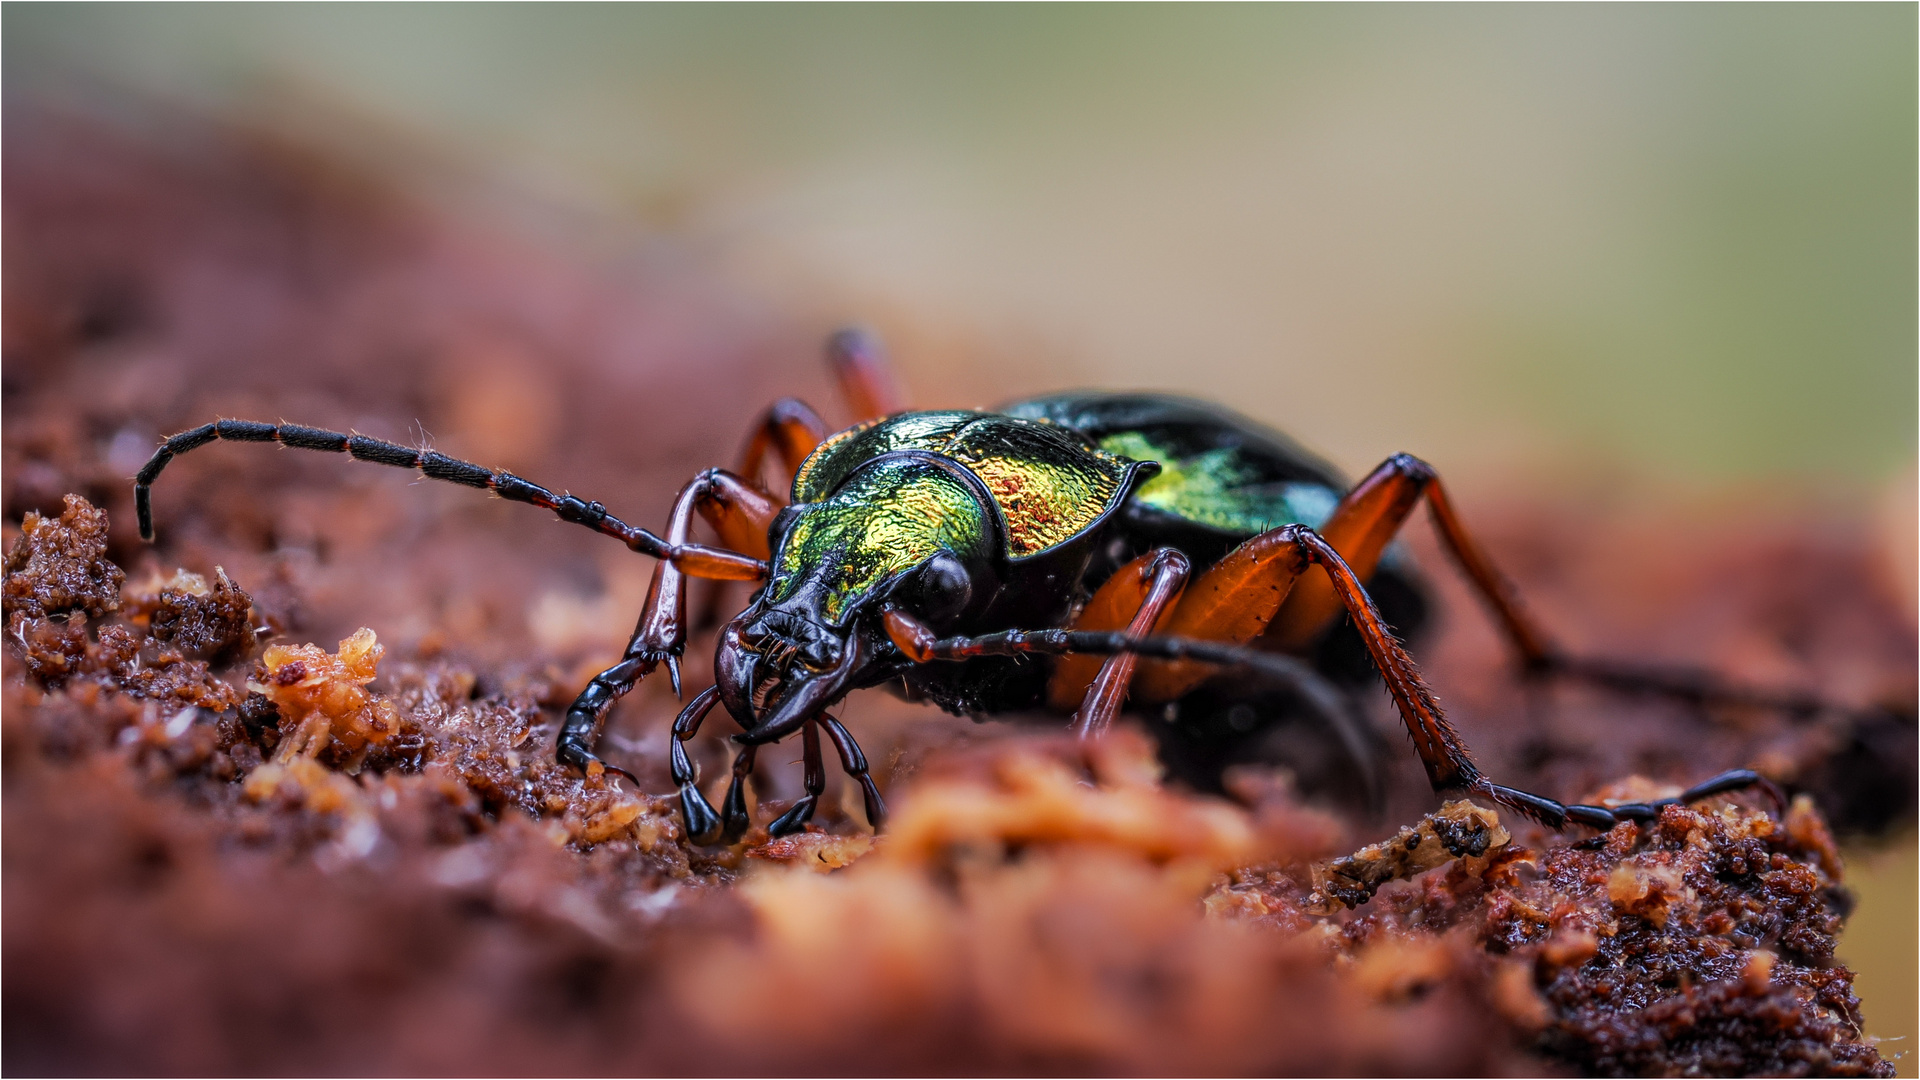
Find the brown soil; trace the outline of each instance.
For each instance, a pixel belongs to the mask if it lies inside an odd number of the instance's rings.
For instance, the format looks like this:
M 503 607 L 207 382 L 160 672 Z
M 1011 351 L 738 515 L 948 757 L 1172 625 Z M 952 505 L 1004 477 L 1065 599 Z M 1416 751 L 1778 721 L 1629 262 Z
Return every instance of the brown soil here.
M 180 458 L 156 487 L 157 548 L 133 537 L 129 479 L 161 436 L 221 415 L 287 419 L 405 440 L 416 421 L 456 452 L 597 498 L 644 522 L 696 468 L 730 458 L 753 410 L 781 392 L 823 399 L 814 331 L 757 315 L 669 258 L 611 268 L 446 217 L 394 190 L 256 135 L 188 128 L 184 139 L 38 115 L 9 117 L 6 168 L 4 855 L 5 1069 L 14 1072 L 1158 1072 L 1884 1073 L 1831 947 L 1848 902 L 1826 823 L 1869 834 L 1913 815 L 1914 629 L 1876 577 L 1872 552 L 1844 528 L 1728 514 L 1607 523 L 1561 508 L 1473 512 L 1497 558 L 1555 630 L 1585 649 L 1706 665 L 1747 681 L 1814 691 L 1849 708 L 1806 719 L 1516 684 L 1469 597 L 1436 572 L 1444 625 L 1416 649 L 1491 776 L 1556 796 L 1642 796 L 1649 788 L 1751 764 L 1807 796 L 1781 818 L 1741 795 L 1584 839 L 1437 803 L 1396 735 L 1386 820 L 1369 821 L 1275 766 L 1237 769 L 1224 800 L 1162 786 L 1146 740 L 1132 730 L 1087 750 L 1037 724 L 971 724 L 873 692 L 847 707 L 897 818 L 877 845 L 866 838 L 857 788 L 830 789 L 819 833 L 716 850 L 687 845 L 673 802 L 561 768 L 550 759 L 560 710 L 625 641 L 649 570 L 644 560 L 529 509 L 324 455 L 220 445 Z M 653 792 L 668 792 L 665 731 L 675 706 L 664 681 L 645 684 L 616 710 L 602 748 Z M 1328 860 L 1421 821 L 1363 859 L 1369 899 L 1350 911 L 1326 884 L 1360 864 Z M 799 793 L 789 755 L 761 755 L 759 823 Z M 706 777 L 724 776 L 724 730 L 694 744 Z M 711 650 L 696 636 L 685 676 L 702 686 Z

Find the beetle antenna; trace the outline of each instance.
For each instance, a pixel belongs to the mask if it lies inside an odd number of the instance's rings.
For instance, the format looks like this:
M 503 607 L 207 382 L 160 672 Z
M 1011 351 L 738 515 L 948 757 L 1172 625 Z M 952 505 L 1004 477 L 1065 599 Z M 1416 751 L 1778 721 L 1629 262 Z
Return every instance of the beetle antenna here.
M 511 473 L 456 459 L 427 448 L 416 449 L 360 435 L 290 424 L 222 419 L 167 438 L 136 476 L 133 490 L 141 539 L 152 541 L 154 536 L 149 489 L 174 457 L 218 440 L 277 443 L 283 447 L 347 454 L 356 460 L 417 470 L 426 477 L 490 491 L 506 500 L 527 503 L 553 512 L 563 521 L 579 524 L 624 542 L 633 551 L 669 561 L 694 551 L 705 561 L 719 560 L 764 573 L 764 565 L 743 555 L 692 545 L 675 545 L 643 528 L 628 525 L 609 513 L 602 503 L 555 492 Z
M 958 661 L 987 656 L 1136 654 L 1151 660 L 1190 661 L 1225 667 L 1244 667 L 1290 684 L 1296 681 L 1303 664 L 1292 657 L 1219 641 L 1164 635 L 1133 636 L 1121 631 L 1089 631 L 1058 629 L 1012 630 L 972 637 L 930 638 L 914 644 L 916 648 L 902 648 L 914 662 Z

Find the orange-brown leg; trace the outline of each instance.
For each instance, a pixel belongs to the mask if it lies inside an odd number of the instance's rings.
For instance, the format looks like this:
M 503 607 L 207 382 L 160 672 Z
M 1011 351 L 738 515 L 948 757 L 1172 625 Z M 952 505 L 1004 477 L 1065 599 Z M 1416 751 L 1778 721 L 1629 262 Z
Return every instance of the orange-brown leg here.
M 1344 497 L 1318 532 L 1341 556 L 1361 582 L 1371 577 L 1387 544 L 1397 534 L 1422 496 L 1426 497 L 1434 522 L 1446 547 L 1492 611 L 1525 667 L 1538 670 L 1551 666 L 1555 651 L 1545 633 L 1526 615 L 1515 592 L 1462 526 L 1435 471 L 1423 461 L 1402 453 L 1388 459 Z M 1299 648 L 1312 640 L 1343 607 L 1332 581 L 1321 575 L 1309 575 L 1286 599 L 1267 630 L 1268 636 L 1285 648 Z
M 685 583 L 688 576 L 730 580 L 753 580 L 765 575 L 766 530 L 780 506 L 748 482 L 724 470 L 711 469 L 701 473 L 680 491 L 669 519 L 666 543 L 676 549 L 692 548 L 685 542 L 696 510 L 723 535 L 750 538 L 757 529 L 759 554 L 751 563 L 757 569 L 749 575 L 731 563 L 713 559 L 663 560 L 657 563 L 644 607 L 622 661 L 594 678 L 569 708 L 558 739 L 557 759 L 591 773 L 601 764 L 590 749 L 597 729 L 607 709 L 664 660 L 677 695 L 680 690 L 678 660 L 685 643 Z M 731 560 L 749 561 L 737 552 L 724 552 Z
M 782 398 L 769 407 L 756 422 L 740 457 L 736 475 L 755 487 L 762 498 L 772 500 L 775 514 L 785 503 L 786 482 L 826 436 L 826 426 L 812 408 L 796 398 Z M 743 552 L 755 553 L 763 560 L 771 556 L 765 525 L 749 529 L 741 518 L 730 532 L 703 513 L 722 535 L 723 542 Z M 721 621 L 723 605 L 729 590 L 727 581 L 714 581 L 706 590 L 694 625 L 708 629 Z M 763 485 L 763 473 L 769 454 L 776 455 L 785 472 L 781 483 Z
M 778 455 L 788 481 L 799 466 L 827 436 L 829 430 L 816 412 L 802 401 L 784 397 L 768 408 L 756 423 L 740 458 L 737 474 L 758 484 L 769 452 Z M 782 492 L 786 484 L 769 485 L 767 491 Z
M 831 336 L 826 347 L 827 359 L 845 402 L 859 424 L 903 411 L 906 405 L 876 337 L 857 329 L 845 329 Z M 831 431 L 814 409 L 796 398 L 782 398 L 769 407 L 755 424 L 735 472 L 751 481 L 758 482 L 769 453 L 777 454 L 789 479 Z M 767 490 L 775 491 L 785 485 L 777 485 Z
M 1075 621 L 1075 629 L 1097 631 L 1124 629 L 1131 637 L 1154 633 L 1181 596 L 1191 568 L 1187 556 L 1173 548 L 1158 548 L 1139 557 L 1117 571 L 1094 594 Z M 1084 739 L 1105 733 L 1123 704 L 1140 658 L 1130 654 L 1117 654 L 1101 659 L 1097 657 L 1066 657 L 1058 661 L 1049 683 L 1049 702 L 1060 711 L 1077 707 L 1071 729 Z
M 1653 820 L 1661 807 L 1752 786 L 1777 794 L 1766 780 L 1748 769 L 1725 772 L 1689 789 L 1677 798 L 1609 807 L 1570 805 L 1542 796 L 1492 783 L 1481 773 L 1411 660 L 1380 616 L 1357 576 L 1332 545 L 1306 526 L 1288 526 L 1276 531 L 1275 548 L 1290 544 L 1301 560 L 1320 566 L 1359 633 L 1403 719 L 1435 791 L 1475 792 L 1556 828 L 1573 822 L 1605 830 L 1621 820 Z M 885 627 L 895 646 L 916 663 L 965 660 L 977 657 L 1003 655 L 1137 654 L 1161 659 L 1265 670 L 1277 660 L 1294 661 L 1240 646 L 1169 636 L 1148 636 L 1060 629 L 1007 631 L 976 637 L 939 638 L 930 628 L 894 608 L 884 610 Z
M 827 360 L 855 422 L 863 423 L 903 411 L 907 405 L 875 336 L 857 329 L 845 329 L 831 336 L 826 347 Z M 789 478 L 831 431 L 814 409 L 795 398 L 783 398 L 769 407 L 756 424 L 740 460 L 739 475 L 758 482 L 769 452 L 777 453 Z
M 766 531 L 781 506 L 751 484 L 724 470 L 710 468 L 697 476 L 679 493 L 668 522 L 669 543 L 681 543 L 690 530 L 692 515 L 697 511 L 724 536 L 735 535 L 764 554 L 767 549 Z M 685 644 L 685 572 L 675 564 L 663 561 L 657 564 L 643 610 L 626 655 L 648 655 L 667 660 L 678 693 L 677 659 Z
M 1492 783 L 1480 772 L 1415 667 L 1370 600 L 1357 575 L 1330 544 L 1310 530 L 1302 529 L 1298 535 L 1309 559 L 1322 568 L 1354 623 L 1402 714 L 1435 791 L 1460 790 L 1476 792 L 1557 828 L 1571 821 L 1606 830 L 1621 820 L 1653 820 L 1661 806 L 1692 801 L 1756 785 L 1768 790 L 1777 805 L 1783 804 L 1771 783 L 1752 770 L 1728 770 L 1690 789 L 1677 798 L 1607 807 L 1564 804 L 1550 798 Z
M 740 475 L 713 468 L 701 474 L 681 492 L 681 500 L 691 500 L 693 507 L 716 532 L 726 547 L 765 560 L 771 557 L 767 530 L 785 502 L 770 495 Z
M 785 473 L 779 482 L 762 488 L 784 505 L 786 486 L 801 464 L 830 433 L 826 424 L 812 408 L 796 398 L 782 398 L 767 409 L 755 423 L 735 472 L 750 482 L 761 485 L 769 454 L 777 457 Z M 843 330 L 830 337 L 826 350 L 828 362 L 848 406 L 858 423 L 900 412 L 906 405 L 875 337 L 860 330 Z M 696 624 L 706 628 L 719 622 L 728 587 L 718 581 L 706 591 Z M 726 543 L 744 552 L 755 552 L 767 559 L 765 530 L 749 547 L 744 537 L 726 537 Z
M 1400 712 L 1436 790 L 1474 788 L 1480 776 L 1465 747 L 1446 720 L 1413 663 L 1380 616 L 1357 577 L 1329 543 L 1307 526 L 1289 525 L 1272 531 L 1269 549 L 1275 560 L 1288 565 L 1318 564 L 1325 569 L 1338 598 L 1353 619 Z M 1260 669 L 1265 658 L 1260 652 L 1225 643 L 1168 636 L 1139 637 L 1123 633 L 1070 630 L 1011 631 L 974 638 L 937 639 L 932 631 L 894 607 L 883 610 L 884 623 L 892 642 L 909 658 L 917 662 L 1027 653 L 1052 654 L 1134 652 L 1164 660 L 1241 664 Z
M 1274 618 L 1308 564 L 1290 529 L 1282 527 L 1249 539 L 1195 579 L 1161 629 L 1167 635 L 1242 644 L 1260 635 Z M 1149 704 L 1180 698 L 1215 672 L 1206 664 L 1156 661 L 1144 665 L 1133 686 L 1135 699 Z
M 1523 669 L 1530 673 L 1578 679 L 1624 692 L 1658 694 L 1697 704 L 1714 703 L 1771 709 L 1795 715 L 1813 715 L 1833 707 L 1811 695 L 1729 684 L 1708 672 L 1659 665 L 1575 656 L 1562 652 L 1525 610 L 1519 596 L 1464 527 L 1443 484 L 1429 464 L 1403 453 L 1387 460 L 1342 500 L 1320 531 L 1363 582 L 1371 575 L 1386 545 L 1401 528 L 1417 502 L 1424 497 L 1443 545 L 1491 611 Z M 1267 630 L 1268 638 L 1291 650 L 1310 642 L 1342 607 L 1330 581 L 1321 575 L 1308 575 L 1290 594 Z
M 1240 645 L 1260 636 L 1310 562 L 1292 530 L 1286 526 L 1251 538 L 1192 581 L 1155 632 L 1173 637 Z M 1376 805 L 1379 794 L 1377 768 L 1362 722 L 1357 722 L 1346 694 L 1302 662 L 1275 655 L 1263 669 L 1263 677 L 1292 691 L 1303 707 L 1332 733 L 1355 767 L 1369 805 Z M 1144 660 L 1132 680 L 1131 699 L 1146 705 L 1176 700 L 1218 672 L 1217 666 L 1193 661 Z M 1065 665 L 1090 665 L 1093 657 L 1069 657 L 1057 662 L 1056 684 Z M 1118 627 L 1118 620 L 1104 620 L 1100 628 Z M 1134 637 L 1143 633 L 1129 628 Z
M 858 422 L 880 419 L 904 410 L 906 402 L 876 336 L 858 329 L 843 329 L 830 338 L 827 348 L 827 357 L 844 395 Z

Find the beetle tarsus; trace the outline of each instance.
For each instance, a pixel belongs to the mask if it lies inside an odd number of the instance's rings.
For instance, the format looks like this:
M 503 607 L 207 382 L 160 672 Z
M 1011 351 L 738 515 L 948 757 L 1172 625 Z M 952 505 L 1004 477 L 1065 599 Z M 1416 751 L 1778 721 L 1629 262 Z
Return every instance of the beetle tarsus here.
M 1677 796 L 1645 802 L 1622 803 L 1609 807 L 1581 804 L 1566 804 L 1524 791 L 1486 782 L 1475 785 L 1475 789 L 1495 801 L 1555 829 L 1575 824 L 1605 831 L 1624 821 L 1649 822 L 1657 820 L 1662 810 L 1669 806 L 1686 805 L 1738 790 L 1756 788 L 1766 795 L 1777 814 L 1785 811 L 1784 795 L 1770 779 L 1750 769 L 1737 769 L 1724 772 L 1693 786 Z
M 699 845 L 711 845 L 721 840 L 723 831 L 723 821 L 705 797 L 693 783 L 683 783 L 679 791 L 683 816 L 689 840 Z
M 1713 795 L 1750 786 L 1758 789 L 1768 798 L 1776 816 L 1784 816 L 1788 808 L 1786 795 L 1779 785 L 1770 778 L 1749 769 L 1739 769 L 1726 772 L 1697 785 L 1681 796 L 1682 800 L 1688 802 Z
M 730 782 L 723 806 L 726 835 L 728 842 L 737 842 L 751 828 L 751 820 L 744 793 L 744 785 L 741 779 L 736 776 Z
M 871 828 L 877 833 L 883 830 L 887 815 L 886 806 L 869 772 L 869 766 L 859 745 L 841 723 L 830 714 L 822 714 L 819 722 L 835 745 L 844 771 L 858 782 L 862 789 L 865 814 Z
M 591 779 L 597 772 L 608 773 L 625 778 L 637 788 L 642 787 L 639 779 L 630 771 L 609 763 L 587 750 L 581 743 L 563 741 L 557 749 L 556 757 L 561 763 L 575 768 Z
M 736 754 L 728 789 L 723 805 L 724 838 L 727 843 L 737 842 L 751 828 L 751 820 L 745 794 L 745 781 L 752 771 L 758 746 L 749 745 L 743 748 Z
M 825 773 L 817 721 L 809 721 L 803 728 L 803 770 L 804 795 L 786 812 L 768 826 L 769 836 L 777 837 L 803 831 L 813 815 L 825 787 Z
M 816 808 L 817 798 L 813 795 L 805 795 L 787 811 L 768 826 L 768 832 L 771 837 L 779 837 L 804 831 Z
M 571 766 L 591 776 L 595 764 L 625 776 L 638 787 L 640 783 L 629 772 L 603 763 L 590 749 L 596 732 L 608 708 L 651 670 L 656 662 L 647 657 L 630 657 L 594 677 L 569 707 L 557 740 L 556 758 L 561 764 Z

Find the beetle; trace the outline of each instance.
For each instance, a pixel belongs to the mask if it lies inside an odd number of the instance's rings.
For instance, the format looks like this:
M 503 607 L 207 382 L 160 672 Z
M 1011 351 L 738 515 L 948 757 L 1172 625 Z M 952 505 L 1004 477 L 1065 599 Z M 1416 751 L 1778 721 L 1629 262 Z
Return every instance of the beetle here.
M 1355 640 L 1390 692 L 1435 791 L 1477 794 L 1555 828 L 1651 819 L 1665 805 L 1771 784 L 1749 769 L 1721 773 L 1670 799 L 1605 807 L 1566 803 L 1490 781 L 1474 762 L 1366 585 L 1396 597 L 1396 622 L 1419 621 L 1418 587 L 1388 546 L 1422 500 L 1448 552 L 1492 611 L 1525 670 L 1693 697 L 1742 696 L 1686 676 L 1571 657 L 1555 647 L 1462 524 L 1436 472 L 1418 458 L 1396 453 L 1354 486 L 1283 435 L 1216 405 L 1158 394 L 1073 393 L 1023 400 L 990 412 L 905 410 L 874 339 L 855 330 L 832 336 L 827 357 L 859 423 L 833 435 L 805 403 L 783 398 L 760 415 L 736 470 L 703 470 L 678 493 L 663 535 L 621 521 L 603 505 L 433 451 L 307 426 L 224 419 L 167 438 L 134 480 L 140 535 L 153 539 L 150 488 L 172 458 L 217 440 L 275 443 L 404 468 L 549 510 L 658 560 L 639 622 L 620 663 L 595 676 L 569 707 L 555 746 L 558 760 L 593 776 L 622 771 L 598 759 L 592 747 L 609 706 L 663 664 L 679 696 L 690 578 L 758 583 L 749 603 L 718 632 L 714 684 L 691 697 L 671 727 L 670 766 L 689 836 L 698 843 L 736 842 L 751 824 L 744 786 L 759 747 L 799 732 L 803 741 L 804 795 L 768 826 L 774 836 L 804 829 L 825 787 L 822 735 L 862 790 L 870 826 L 882 829 L 886 810 L 856 739 L 828 710 L 852 691 L 891 683 L 954 712 L 990 715 L 1044 706 L 1071 715 L 1078 736 L 1097 738 L 1126 706 L 1216 706 L 1237 697 L 1222 667 L 1253 673 L 1323 719 L 1358 759 L 1365 753 L 1328 671 L 1330 633 Z M 717 705 L 742 727 L 724 804 L 716 810 L 701 791 L 685 747 Z M 771 456 L 793 474 L 787 501 L 757 482 Z M 689 539 L 696 513 L 719 534 L 717 547 Z

